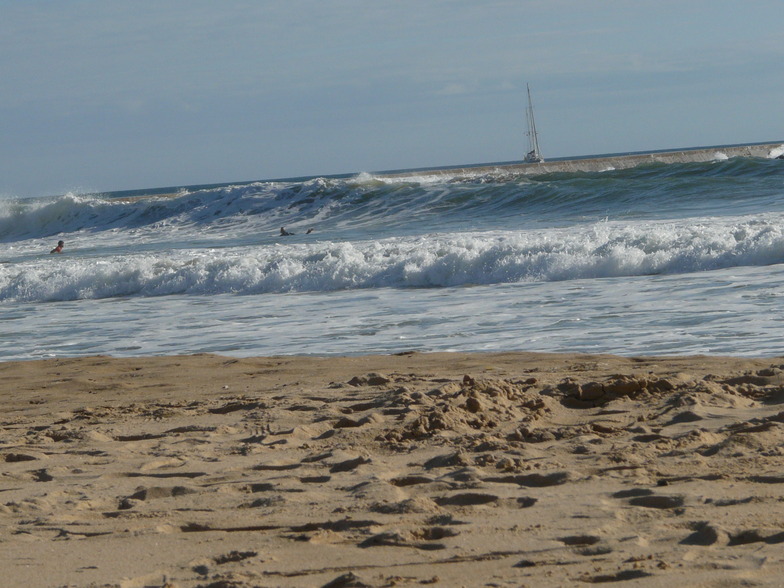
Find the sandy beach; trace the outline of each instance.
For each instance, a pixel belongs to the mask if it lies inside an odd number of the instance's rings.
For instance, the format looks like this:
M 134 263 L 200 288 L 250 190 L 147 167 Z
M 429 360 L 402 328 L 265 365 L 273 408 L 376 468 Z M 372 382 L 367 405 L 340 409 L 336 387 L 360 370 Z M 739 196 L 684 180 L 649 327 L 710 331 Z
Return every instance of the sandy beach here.
M 334 358 L 279 357 L 239 359 L 209 355 L 123 359 L 95 357 L 0 363 L 1 408 L 0 553 L 3 586 L 239 587 L 262 586 L 566 586 L 611 583 L 638 586 L 777 586 L 784 575 L 784 384 L 783 359 L 742 359 L 722 357 L 649 358 L 508 353 L 500 354 L 412 354 Z

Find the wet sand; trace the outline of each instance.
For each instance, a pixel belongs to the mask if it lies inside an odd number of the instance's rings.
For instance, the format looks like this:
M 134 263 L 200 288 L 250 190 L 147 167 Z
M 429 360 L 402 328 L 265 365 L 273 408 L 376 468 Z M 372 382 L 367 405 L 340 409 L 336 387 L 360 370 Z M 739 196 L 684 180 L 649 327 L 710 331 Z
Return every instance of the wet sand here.
M 231 358 L 209 355 L 128 359 L 92 358 L 0 363 L 2 437 L 0 441 L 0 561 L 6 586 L 238 587 L 263 586 L 566 586 L 596 584 L 647 586 L 778 586 L 784 574 L 784 360 L 704 357 L 660 358 L 506 353 L 502 354 L 414 354 L 337 358 Z

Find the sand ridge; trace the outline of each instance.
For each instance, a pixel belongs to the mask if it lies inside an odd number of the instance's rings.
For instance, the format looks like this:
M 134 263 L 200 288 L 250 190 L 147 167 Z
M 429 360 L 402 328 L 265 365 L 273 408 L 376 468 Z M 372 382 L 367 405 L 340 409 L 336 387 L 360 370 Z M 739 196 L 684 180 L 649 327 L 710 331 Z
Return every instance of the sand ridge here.
M 125 359 L 95 357 L 0 364 L 1 398 L 0 554 L 6 585 L 57 586 L 213 586 L 555 586 L 622 582 L 637 586 L 690 585 L 779 585 L 784 569 L 784 472 L 784 359 L 685 358 L 629 358 L 559 354 L 412 354 L 334 358 L 281 357 L 236 359 L 211 355 Z

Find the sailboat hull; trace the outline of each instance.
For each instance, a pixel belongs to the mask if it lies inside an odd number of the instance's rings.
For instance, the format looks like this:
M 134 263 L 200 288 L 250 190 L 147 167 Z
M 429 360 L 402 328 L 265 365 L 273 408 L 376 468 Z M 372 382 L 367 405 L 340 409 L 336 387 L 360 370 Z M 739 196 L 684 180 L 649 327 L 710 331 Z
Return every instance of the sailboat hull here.
M 540 163 L 544 162 L 544 158 L 539 155 L 534 149 L 525 155 L 524 160 L 523 158 L 524 163 Z

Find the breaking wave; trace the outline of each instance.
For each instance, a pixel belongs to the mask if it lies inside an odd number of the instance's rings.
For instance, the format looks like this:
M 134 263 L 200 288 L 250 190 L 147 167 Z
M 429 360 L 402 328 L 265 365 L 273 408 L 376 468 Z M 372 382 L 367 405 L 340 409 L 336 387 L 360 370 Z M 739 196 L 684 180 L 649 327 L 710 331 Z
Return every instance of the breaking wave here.
M 695 272 L 750 265 L 757 266 L 784 262 L 784 213 L 761 219 L 755 217 L 727 220 L 717 218 L 683 221 L 619 223 L 613 222 L 541 230 L 447 233 L 357 241 L 322 241 L 272 244 L 264 247 L 233 247 L 189 250 L 170 250 L 95 257 L 57 256 L 0 265 L 0 301 L 51 301 L 138 296 L 236 294 L 240 295 L 291 292 L 312 292 L 362 288 L 419 288 L 582 279 Z

